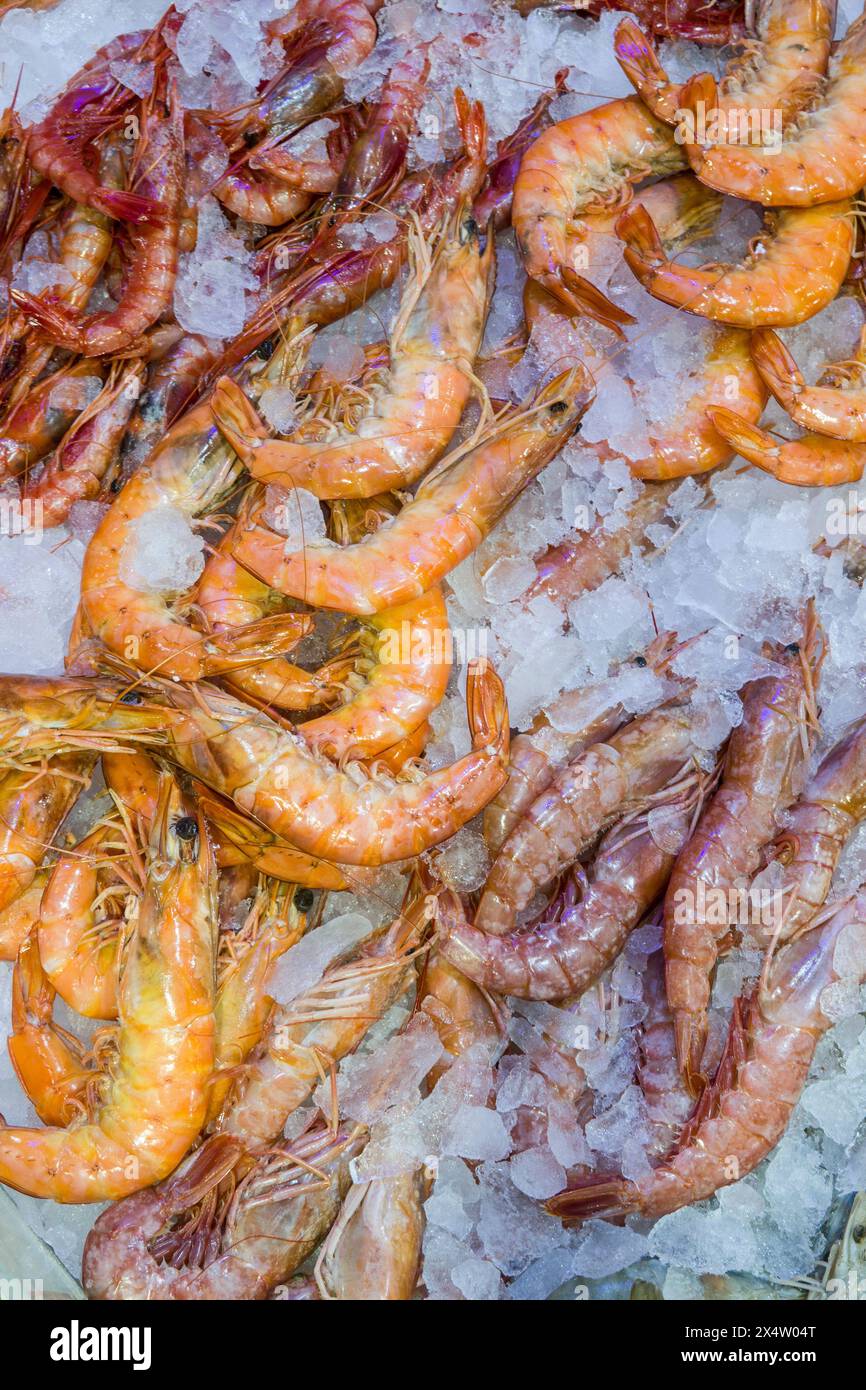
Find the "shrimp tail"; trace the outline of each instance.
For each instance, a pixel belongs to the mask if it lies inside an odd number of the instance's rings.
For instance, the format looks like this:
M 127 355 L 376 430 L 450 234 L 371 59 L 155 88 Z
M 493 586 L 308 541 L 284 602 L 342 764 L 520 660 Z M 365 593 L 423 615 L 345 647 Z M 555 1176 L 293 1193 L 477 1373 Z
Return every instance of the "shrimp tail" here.
M 94 205 L 108 216 L 120 220 L 137 224 L 153 221 L 163 213 L 163 206 L 156 199 L 125 191 L 105 188 L 99 190 L 98 199 L 94 197 Z
M 623 253 L 624 259 L 638 280 L 643 284 L 659 269 L 667 264 L 668 259 L 658 230 L 649 212 L 641 204 L 634 204 L 622 213 L 615 224 L 615 230 L 618 237 L 626 243 Z
M 493 667 L 484 659 L 477 659 L 470 663 L 467 676 L 467 715 L 475 749 L 488 748 L 507 760 L 509 750 L 510 738 L 507 702 L 503 683 Z
M 480 101 L 471 102 L 462 89 L 458 87 L 454 92 L 454 99 L 457 121 L 466 155 L 475 160 L 482 160 L 486 159 L 487 135 L 487 121 L 484 106 Z
M 702 1060 L 707 1038 L 707 1029 L 706 1016 L 701 1017 L 677 1011 L 674 1020 L 674 1026 L 677 1057 L 684 1081 L 692 1097 L 700 1097 L 705 1090 L 707 1079 L 701 1069 Z
M 706 413 L 716 431 L 741 455 L 768 473 L 778 476 L 781 451 L 772 434 L 750 423 L 734 412 L 724 407 L 708 407 Z
M 560 273 L 560 282 L 557 295 L 561 302 L 578 314 L 586 314 L 621 337 L 623 325 L 633 324 L 637 321 L 633 315 L 615 305 L 590 281 L 567 266 L 562 266 Z
M 759 328 L 752 332 L 750 340 L 750 351 L 754 364 L 769 389 L 777 399 L 784 398 L 789 399 L 805 386 L 805 381 L 790 351 L 775 332 L 768 328 Z
M 624 19 L 617 27 L 615 34 L 614 52 L 619 65 L 634 88 L 656 115 L 660 115 L 656 98 L 661 91 L 669 85 L 668 76 L 658 59 L 652 44 L 644 32 L 633 19 Z
M 80 348 L 78 331 L 75 315 L 62 304 L 47 302 L 25 291 L 13 289 L 10 296 L 30 322 L 47 337 L 60 345 L 75 350 Z
M 256 443 L 266 440 L 269 436 L 267 430 L 255 409 L 242 389 L 228 377 L 223 376 L 217 382 L 211 401 L 211 408 L 217 425 L 224 438 L 235 450 L 244 463 L 248 464 L 252 457 Z
M 544 1203 L 547 1211 L 567 1223 L 578 1222 L 594 1217 L 610 1218 L 634 1213 L 640 1210 L 640 1194 L 635 1184 L 621 1177 L 600 1175 L 596 1173 L 577 1179 L 575 1185 L 557 1194 Z

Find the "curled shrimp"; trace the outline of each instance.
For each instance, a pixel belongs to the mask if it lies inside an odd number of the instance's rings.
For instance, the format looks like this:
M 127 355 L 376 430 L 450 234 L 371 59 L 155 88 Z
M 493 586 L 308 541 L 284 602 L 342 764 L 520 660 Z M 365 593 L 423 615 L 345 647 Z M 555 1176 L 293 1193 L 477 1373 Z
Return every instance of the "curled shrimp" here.
M 313 1253 L 337 1217 L 342 1198 L 350 1184 L 350 1161 L 360 1153 L 367 1138 L 363 1127 L 336 1131 L 319 1124 L 293 1143 L 277 1144 L 237 1181 L 233 1171 L 243 1156 L 243 1146 L 227 1135 L 214 1135 L 167 1181 L 111 1207 L 99 1217 L 86 1241 L 81 1278 L 90 1298 L 105 1300 L 214 1300 L 265 1299 Z
M 116 308 L 98 313 L 81 322 L 58 306 L 13 289 L 10 296 L 49 340 L 85 356 L 112 355 L 142 348 L 141 336 L 171 305 L 177 267 L 180 201 L 184 168 L 183 112 L 173 84 L 164 103 L 156 102 L 144 121 L 139 158 L 145 163 L 137 183 L 145 199 L 159 207 L 159 213 L 141 225 L 129 229 L 130 261 L 128 284 Z
M 142 364 L 135 362 L 119 373 L 80 416 L 55 452 L 46 462 L 38 477 L 24 483 L 21 494 L 22 501 L 35 503 L 40 508 L 43 524 L 48 527 L 60 525 L 66 520 L 74 503 L 96 498 L 114 465 L 127 423 L 132 413 L 144 375 Z
M 249 665 L 278 653 L 283 633 L 297 634 L 297 621 L 293 614 L 275 615 L 244 630 L 221 634 L 201 634 L 183 622 L 166 596 L 135 587 L 124 579 L 123 549 L 133 541 L 135 522 L 158 507 L 170 507 L 181 511 L 192 519 L 215 508 L 235 487 L 241 464 L 215 431 L 209 406 L 205 402 L 181 417 L 145 466 L 130 478 L 99 525 L 87 549 L 82 572 L 81 607 L 87 629 L 111 651 L 143 667 L 188 680 Z M 291 358 L 296 350 L 291 343 L 285 350 Z
M 742 328 L 795 325 L 811 318 L 835 298 L 847 273 L 855 244 L 853 206 L 848 199 L 806 208 L 789 208 L 767 216 L 766 229 L 754 242 L 745 260 L 737 265 L 709 265 L 695 267 L 671 261 L 647 209 L 638 205 L 623 212 L 617 223 L 617 233 L 625 243 L 624 259 L 646 290 L 663 301 L 703 317 Z
M 785 909 L 777 933 L 783 942 L 799 934 L 823 905 L 829 893 L 834 872 L 846 843 L 866 814 L 866 721 L 860 720 L 853 725 L 823 759 L 790 812 L 785 826 L 774 842 L 775 856 L 784 868 L 784 881 L 781 889 Z
M 826 990 L 841 978 L 833 963 L 834 948 L 843 931 L 849 945 L 866 943 L 866 899 L 861 894 L 839 905 L 795 941 L 787 943 L 765 965 L 763 976 L 749 999 L 737 1001 L 724 1054 L 712 1085 L 705 1090 L 698 1107 L 670 1156 L 648 1175 L 635 1182 L 594 1174 L 578 1181 L 571 1190 L 559 1194 L 546 1204 L 550 1211 L 568 1221 L 628 1213 L 654 1218 L 709 1197 L 718 1189 L 749 1174 L 781 1139 L 802 1091 L 818 1041 L 834 1021 L 823 1012 L 821 1002 Z
M 25 765 L 7 770 L 0 780 L 0 910 L 6 909 L 30 888 L 60 826 L 89 779 L 96 757 L 86 752 L 70 751 L 32 766 Z M 4 952 L 0 958 L 12 959 L 17 951 L 17 943 L 10 956 Z
M 733 890 L 752 878 L 759 865 L 760 851 L 777 830 L 777 815 L 790 805 L 801 789 L 817 728 L 815 689 L 824 654 L 824 635 L 811 609 L 805 623 L 802 643 L 771 653 L 781 672 L 750 682 L 743 694 L 743 719 L 731 735 L 720 786 L 677 860 L 665 900 L 664 937 L 668 998 L 675 1025 L 679 1063 L 690 1088 L 697 1095 L 702 1085 L 701 1064 L 707 1037 L 707 1021 L 712 975 L 723 941 L 736 926 Z
M 31 935 L 21 946 L 13 974 L 11 1032 L 8 1041 L 8 1052 L 19 1082 L 44 1125 L 63 1128 L 95 1103 L 99 1072 L 86 1062 L 85 1051 L 80 1042 L 52 1020 L 55 992 L 41 966 L 39 950 L 35 937 Z
M 154 31 L 127 34 L 105 46 L 73 77 L 44 119 L 31 127 L 28 133 L 28 157 L 34 168 L 48 181 L 58 187 L 76 202 L 94 208 L 109 217 L 140 224 L 159 213 L 158 204 L 150 197 L 102 185 L 98 175 L 89 170 L 85 161 L 86 151 L 96 137 L 115 123 L 135 101 L 133 93 L 113 77 L 110 70 L 116 60 L 154 61 L 164 48 L 158 25 Z
M 674 173 L 685 167 L 685 158 L 671 131 L 635 97 L 610 102 L 548 128 L 525 153 L 514 188 L 512 220 L 529 277 L 536 280 L 571 312 L 585 312 L 614 328 L 633 319 L 610 303 L 593 285 L 578 274 L 570 259 L 576 219 L 628 201 L 632 185 L 650 176 Z
M 342 547 L 314 546 L 286 555 L 283 539 L 259 528 L 249 529 L 235 548 L 235 557 L 275 589 L 314 605 L 364 615 L 403 603 L 427 591 L 472 552 L 511 502 L 545 466 L 574 431 L 594 396 L 590 374 L 580 365 L 564 373 L 540 391 L 530 407 L 513 412 L 497 422 L 487 439 L 444 460 L 395 519 L 358 544 Z
M 702 181 L 733 196 L 774 207 L 809 207 L 855 196 L 866 181 L 866 155 L 863 151 L 862 115 L 866 93 L 866 26 L 861 15 L 854 21 L 829 61 L 829 77 L 817 99 L 769 149 L 742 144 L 687 141 L 685 148 L 691 167 Z M 718 105 L 713 78 L 703 75 L 692 79 L 682 93 L 682 107 L 690 113 L 702 101 L 710 112 Z
M 390 338 L 390 365 L 365 388 L 366 403 L 343 425 L 314 419 L 296 429 L 290 441 L 275 440 L 237 387 L 226 377 L 218 383 L 211 402 L 219 427 L 254 476 L 263 482 L 302 487 L 321 498 L 366 497 L 414 484 L 443 453 L 461 417 L 473 384 L 473 366 L 481 341 L 493 276 L 494 240 L 490 236 L 482 254 L 478 227 L 464 205 L 456 211 L 433 253 L 415 237 L 410 275 Z
M 149 849 L 147 881 L 131 940 L 125 950 L 120 982 L 118 1060 L 93 1121 L 40 1130 L 13 1128 L 0 1129 L 0 1180 L 26 1193 L 68 1203 L 117 1199 L 167 1176 L 184 1155 L 203 1124 L 214 1059 L 214 973 L 216 922 L 215 868 L 203 824 L 189 812 L 175 783 L 166 777 Z
M 684 831 L 705 790 L 704 782 L 694 774 L 678 781 L 655 802 L 655 811 L 628 818 L 612 828 L 601 842 L 580 902 L 572 878 L 531 924 L 507 936 L 492 936 L 470 923 L 456 894 L 440 897 L 441 949 L 448 960 L 476 983 L 496 993 L 538 1000 L 559 1000 L 584 993 L 618 957 L 628 937 L 665 888 L 677 855 L 671 848 L 661 848 L 654 838 L 652 816 L 656 811 L 683 821 Z
M 737 142 L 743 115 L 750 111 L 770 111 L 787 126 L 814 94 L 816 83 L 826 72 L 833 32 L 836 4 L 831 0 L 757 0 L 753 32 L 742 54 L 735 56 L 719 86 L 718 106 L 714 110 L 716 140 Z M 674 125 L 681 117 L 682 86 L 670 82 L 645 34 L 633 20 L 623 20 L 616 29 L 614 46 L 617 60 L 643 100 L 656 116 Z
M 586 715 L 582 723 L 571 714 L 569 735 L 558 735 L 545 714 L 538 716 L 530 731 L 516 736 L 511 743 L 508 782 L 485 809 L 483 823 L 484 840 L 492 854 L 496 854 L 511 831 L 536 799 L 551 783 L 559 767 L 571 760 L 587 746 L 604 741 L 627 721 L 627 711 L 617 697 L 614 681 L 610 699 L 605 702 L 606 682 L 580 692 L 580 700 Z M 676 653 L 672 634 L 661 634 L 644 654 L 633 659 L 636 666 L 662 671 Z M 571 692 L 566 698 L 571 701 L 578 692 Z
M 859 480 L 866 465 L 866 445 L 817 433 L 807 432 L 797 439 L 787 439 L 746 420 L 730 409 L 717 406 L 708 409 L 708 415 L 714 428 L 738 454 L 782 482 L 796 486 L 831 486 Z
M 424 1225 L 423 1203 L 426 1187 L 420 1172 L 407 1172 L 353 1184 L 345 1198 L 338 1217 L 325 1240 L 316 1263 L 316 1280 L 322 1298 L 340 1301 L 407 1301 L 411 1299 L 419 1276 Z
M 758 329 L 751 334 L 751 354 L 756 367 L 772 394 L 794 422 L 805 430 L 858 444 L 866 444 L 866 388 L 858 384 L 866 367 L 866 328 L 864 328 L 852 359 L 848 362 L 828 364 L 816 386 L 808 386 L 793 356 L 777 335 L 769 329 Z
M 689 700 L 682 699 L 629 722 L 606 741 L 590 746 L 559 770 L 547 789 L 532 804 L 508 836 L 491 867 L 476 914 L 475 925 L 483 931 L 502 936 L 516 928 L 518 913 L 528 906 L 535 892 L 554 880 L 584 852 L 597 836 L 617 819 L 639 808 L 681 773 L 700 752 L 694 738 L 694 714 Z

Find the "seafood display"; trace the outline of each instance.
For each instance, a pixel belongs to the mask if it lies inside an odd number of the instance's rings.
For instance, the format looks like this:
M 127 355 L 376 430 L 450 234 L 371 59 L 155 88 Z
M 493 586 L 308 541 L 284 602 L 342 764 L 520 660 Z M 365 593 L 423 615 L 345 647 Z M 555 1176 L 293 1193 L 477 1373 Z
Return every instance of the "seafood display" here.
M 0 928 L 0 1295 L 32 1237 L 74 1297 L 110 1302 L 828 1299 L 854 1269 L 866 1170 L 866 494 L 866 286 L 864 244 L 866 17 L 859 0 L 588 0 L 122 0 L 84 25 L 81 0 L 20 0 L 0 8 Z

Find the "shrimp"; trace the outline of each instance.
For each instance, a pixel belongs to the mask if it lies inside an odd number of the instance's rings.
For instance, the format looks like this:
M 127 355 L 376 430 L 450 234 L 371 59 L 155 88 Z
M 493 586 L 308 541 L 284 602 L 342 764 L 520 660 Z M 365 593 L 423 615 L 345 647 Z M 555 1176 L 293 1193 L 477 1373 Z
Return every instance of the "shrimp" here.
M 362 625 L 360 641 L 372 664 L 364 687 L 338 708 L 301 724 L 297 731 L 306 744 L 338 761 L 375 758 L 422 726 L 444 697 L 452 665 L 450 632 L 444 595 L 438 587 L 403 605 L 382 611 Z
M 42 899 L 37 933 L 40 957 L 45 974 L 65 1002 L 83 1016 L 104 1019 L 116 1019 L 119 954 L 127 897 L 140 895 L 138 852 L 131 831 L 116 816 L 96 826 L 73 850 L 62 853 L 53 866 Z
M 344 1201 L 339 1215 L 323 1245 L 316 1264 L 317 1285 L 323 1298 L 344 1301 L 410 1301 L 419 1276 L 424 1225 L 423 1203 L 425 1192 L 423 1176 L 418 1172 L 407 1172 L 353 1184 Z
M 643 992 L 647 1010 L 641 1026 L 637 1077 L 644 1099 L 653 1136 L 651 1148 L 655 1157 L 665 1156 L 675 1144 L 694 1107 L 694 1100 L 684 1083 L 677 1058 L 675 1029 L 666 994 L 663 951 L 657 950 L 650 955 L 643 976 Z M 653 914 L 653 924 L 661 928 L 660 911 Z
M 470 923 L 456 894 L 439 897 L 441 936 L 440 949 L 449 961 L 483 988 L 501 994 L 553 1002 L 584 993 L 616 959 L 632 931 L 665 888 L 676 858 L 675 852 L 657 845 L 649 816 L 660 810 L 682 823 L 684 832 L 705 788 L 694 774 L 675 783 L 655 803 L 655 811 L 624 819 L 603 838 L 589 873 L 589 882 L 578 904 L 575 883 L 570 879 L 537 918 L 525 928 L 506 936 L 491 936 Z
M 49 825 L 51 835 L 88 780 L 96 754 L 121 748 L 158 747 L 164 742 L 165 711 L 149 705 L 128 683 L 109 678 L 0 676 L 0 739 L 6 778 L 0 782 L 0 811 L 7 800 L 6 831 L 13 849 L 12 864 L 3 883 L 14 884 L 24 871 L 24 882 L 31 882 L 30 865 L 17 872 L 13 864 L 17 855 L 33 860 L 33 845 L 39 833 L 39 859 L 47 846 L 42 827 Z M 38 829 L 34 832 L 26 822 L 33 815 Z M 39 784 L 44 779 L 49 783 L 48 794 Z
M 202 612 L 211 631 L 224 636 L 266 618 L 272 611 L 285 611 L 285 598 L 257 580 L 233 558 L 232 549 L 244 523 L 239 518 L 229 528 L 206 562 L 195 596 L 196 608 Z M 342 698 L 345 681 L 355 666 L 350 659 L 336 659 L 311 672 L 291 663 L 281 654 L 259 665 L 249 665 L 233 671 L 225 684 L 269 707 L 297 711 L 332 705 Z M 313 631 L 314 621 L 310 614 L 286 614 L 281 624 L 281 640 L 284 650 L 288 650 Z M 257 515 L 260 503 L 241 508 L 240 518 Z
M 83 361 L 63 366 L 37 384 L 24 400 L 9 412 L 0 428 L 0 481 L 18 476 L 47 455 L 73 425 L 81 410 L 79 391 L 75 384 L 101 383 L 100 370 L 91 363 Z
M 443 461 L 394 520 L 358 544 L 339 548 L 313 547 L 285 555 L 283 539 L 259 528 L 250 528 L 235 548 L 235 557 L 271 586 L 314 605 L 363 615 L 401 604 L 426 592 L 475 549 L 503 512 L 558 451 L 573 432 L 595 395 L 592 379 L 583 366 L 576 366 L 544 387 L 530 405 L 499 419 L 487 438 Z
M 483 931 L 501 936 L 515 929 L 517 914 L 529 905 L 534 893 L 575 862 L 599 834 L 623 816 L 646 805 L 700 753 L 694 737 L 694 713 L 688 700 L 684 698 L 631 721 L 604 742 L 592 745 L 559 770 L 547 789 L 540 795 L 511 832 L 494 860 L 476 914 L 475 925 Z
M 860 894 L 834 907 L 798 939 L 783 946 L 765 965 L 764 974 L 750 997 L 735 1004 L 729 1037 L 716 1075 L 670 1157 L 638 1182 L 592 1174 L 546 1202 L 548 1210 L 567 1221 L 631 1213 L 652 1219 L 712 1196 L 718 1189 L 749 1174 L 782 1138 L 805 1083 L 818 1040 L 834 1023 L 820 1007 L 826 990 L 840 980 L 840 972 L 833 966 L 833 949 L 844 931 L 846 943 L 845 960 L 851 960 L 848 951 L 866 943 L 866 898 Z
M 569 246 L 575 219 L 628 200 L 632 185 L 650 176 L 675 173 L 685 167 L 685 157 L 668 126 L 656 119 L 636 97 L 610 102 L 548 128 L 525 153 L 513 191 L 512 221 L 528 273 L 573 313 L 587 313 L 614 329 L 634 319 L 614 305 L 572 267 Z
M 822 631 L 811 608 L 805 623 L 802 643 L 769 653 L 782 672 L 750 681 L 743 694 L 743 718 L 730 737 L 721 786 L 678 858 L 665 899 L 664 938 L 668 999 L 675 1024 L 679 1064 L 690 1090 L 697 1095 L 702 1085 L 701 1066 L 707 1035 L 707 1016 L 713 971 L 724 940 L 735 927 L 732 891 L 751 878 L 759 866 L 760 851 L 776 832 L 778 814 L 794 801 L 803 784 L 817 726 L 815 689 L 825 651 Z
M 120 373 L 79 417 L 53 456 L 47 460 L 37 479 L 26 481 L 21 490 L 22 502 L 36 504 L 45 527 L 54 527 L 65 522 L 75 502 L 94 500 L 98 495 L 105 479 L 112 468 L 144 377 L 143 365 L 135 361 Z
M 857 348 L 850 362 L 832 364 L 826 367 L 817 385 L 808 386 L 792 355 L 776 334 L 769 329 L 756 329 L 751 336 L 751 352 L 755 366 L 775 398 L 795 423 L 805 430 L 858 444 L 866 444 L 866 387 L 851 384 L 853 380 L 859 380 L 866 369 L 866 328 L 863 328 Z
M 859 480 L 866 465 L 866 445 L 806 431 L 799 439 L 787 439 L 748 421 L 732 410 L 717 406 L 709 408 L 707 413 L 715 430 L 744 458 L 782 482 L 796 486 L 832 486 Z
M 241 1178 L 233 1194 L 230 1181 L 244 1147 L 226 1135 L 213 1136 L 167 1181 L 103 1211 L 86 1240 L 81 1278 L 90 1298 L 102 1300 L 263 1300 L 313 1253 L 337 1217 L 342 1197 L 350 1185 L 350 1163 L 361 1151 L 367 1136 L 362 1126 L 336 1132 L 319 1124 L 291 1144 L 284 1142 L 265 1155 Z M 177 1219 L 192 1211 L 185 1222 Z
M 502 1005 L 449 961 L 438 946 L 434 946 L 425 960 L 421 984 L 418 992 L 420 1010 L 433 1024 L 444 1049 L 443 1056 L 428 1073 L 427 1084 L 432 1089 L 454 1060 L 479 1043 L 489 1051 L 492 1061 L 505 1044 L 507 1014 Z M 437 905 L 437 915 L 442 911 Z
M 168 434 L 147 464 L 129 479 L 96 530 L 85 555 L 81 586 L 81 609 L 88 628 L 107 648 L 146 669 L 154 669 L 182 680 L 197 680 L 207 673 L 223 673 L 261 661 L 279 652 L 283 634 L 297 635 L 297 620 L 293 614 L 277 615 L 228 634 L 200 634 L 180 620 L 162 593 L 149 593 L 124 581 L 124 549 L 134 542 L 135 525 L 140 518 L 160 507 L 178 509 L 191 519 L 216 507 L 234 489 L 241 465 L 216 432 L 208 403 L 202 403 L 183 417 Z M 298 350 L 291 344 L 285 348 L 290 357 Z
M 737 265 L 709 265 L 695 267 L 671 261 L 647 209 L 638 205 L 623 212 L 616 225 L 617 233 L 625 243 L 624 259 L 644 287 L 657 298 L 705 318 L 743 328 L 796 325 L 812 317 L 835 298 L 848 271 L 855 244 L 853 206 L 848 199 L 813 207 L 784 209 L 765 218 L 765 231 L 757 238 L 744 261 Z
M 85 1064 L 83 1047 L 71 1034 L 54 1024 L 52 1015 L 55 992 L 41 967 L 38 947 L 34 936 L 30 936 L 21 946 L 13 975 L 12 1030 L 8 1040 L 9 1056 L 21 1086 L 44 1125 L 64 1128 L 95 1100 L 98 1072 Z
M 473 367 L 480 344 L 494 275 L 494 240 L 490 236 L 482 254 L 478 228 L 465 203 L 456 211 L 432 256 L 417 238 L 413 240 L 412 268 L 389 342 L 389 365 L 366 390 L 367 403 L 348 425 L 313 421 L 296 429 L 290 441 L 274 440 L 237 386 L 225 377 L 218 383 L 211 402 L 218 426 L 252 473 L 260 481 L 307 489 L 320 498 L 367 497 L 414 484 L 443 453 L 465 409 L 474 380 Z
M 404 993 L 414 974 L 415 961 L 433 913 L 435 902 L 414 884 L 409 903 L 393 922 L 351 953 L 347 960 L 329 965 L 319 981 L 290 1001 L 273 1009 L 262 1044 L 254 1051 L 216 1125 L 219 1132 L 237 1135 L 249 1149 L 257 1150 L 273 1142 L 282 1131 L 286 1121 L 311 1094 L 328 1069 L 357 1048 L 373 1023 Z
M 260 881 L 251 908 L 240 930 L 221 934 L 217 970 L 215 1075 L 211 1086 L 207 1120 L 215 1119 L 237 1077 L 237 1070 L 260 1040 L 265 1029 L 273 1002 L 266 991 L 276 961 L 302 937 L 307 925 L 307 916 L 296 907 L 298 895 L 294 887 L 274 882 Z
M 866 27 L 862 15 L 854 21 L 829 61 L 829 77 L 817 101 L 799 116 L 795 124 L 767 148 L 738 144 L 688 141 L 684 147 L 693 171 L 708 185 L 739 198 L 774 207 L 807 207 L 854 197 L 866 181 L 866 154 L 864 150 L 862 124 L 866 87 Z M 682 92 L 681 105 L 689 113 L 703 100 L 707 111 L 718 106 L 714 80 L 706 75 L 690 81 Z
M 194 395 L 199 379 L 217 357 L 219 349 L 218 340 L 210 340 L 193 334 L 183 334 L 164 356 L 155 362 L 149 372 L 146 386 L 137 403 L 120 451 L 120 472 L 124 481 L 143 464 L 161 442 L 170 427 Z
M 825 756 L 790 812 L 785 826 L 774 842 L 774 856 L 785 869 L 782 891 L 784 912 L 779 929 L 779 940 L 788 940 L 805 929 L 828 896 L 834 872 L 846 843 L 866 814 L 866 721 L 860 720 L 851 726 L 844 736 Z
M 68 1202 L 114 1200 L 160 1180 L 173 1170 L 200 1131 L 207 1108 L 207 1090 L 214 1064 L 214 970 L 216 939 L 215 867 L 202 821 L 189 812 L 175 781 L 166 777 L 149 847 L 147 885 L 121 967 L 118 1011 L 120 1022 L 117 1062 L 94 1120 L 59 1129 L 0 1128 L 0 1181 L 30 1195 Z
M 816 82 L 825 74 L 834 30 L 835 0 L 757 0 L 754 30 L 743 55 L 734 59 L 721 83 L 718 106 L 714 111 L 718 142 L 739 140 L 740 124 L 746 112 L 770 112 L 786 126 L 794 119 L 815 91 Z M 681 85 L 670 82 L 644 33 L 634 21 L 624 19 L 616 29 L 614 46 L 617 60 L 643 100 L 656 116 L 674 125 L 681 117 Z
M 84 204 L 112 218 L 136 224 L 144 222 L 160 213 L 159 204 L 148 196 L 104 186 L 85 163 L 85 152 L 96 136 L 116 122 L 135 101 L 134 94 L 111 75 L 111 65 L 116 61 L 154 61 L 164 48 L 159 24 L 153 31 L 128 34 L 114 40 L 99 51 L 69 82 L 58 100 L 44 118 L 29 128 L 27 149 L 29 160 L 36 171 L 78 203 Z
M 173 84 L 164 102 L 156 102 L 144 122 L 139 157 L 145 163 L 138 180 L 142 198 L 160 209 L 146 223 L 129 229 L 130 267 L 127 286 L 118 306 L 80 321 L 60 307 L 13 288 L 11 298 L 47 339 L 84 356 L 112 355 L 142 348 L 142 334 L 171 306 L 178 259 L 179 213 L 184 170 L 183 111 Z
M 545 714 L 538 716 L 529 732 L 519 734 L 512 740 L 508 781 L 485 809 L 483 823 L 484 840 L 492 854 L 496 854 L 509 834 L 538 796 L 548 787 L 561 766 L 572 759 L 587 746 L 604 741 L 627 721 L 627 711 L 616 696 L 616 680 L 611 685 L 611 698 L 605 702 L 607 683 L 601 682 L 580 692 L 571 692 L 562 698 L 569 704 L 569 735 L 558 734 Z M 671 634 L 663 634 L 652 643 L 646 654 L 634 658 L 634 665 L 662 672 L 677 652 Z M 576 696 L 580 713 L 575 715 L 573 705 Z
M 14 765 L 0 779 L 0 910 L 5 910 L 30 888 L 60 826 L 90 778 L 96 756 L 84 751 L 68 751 L 34 766 Z M 10 956 L 4 951 L 0 959 L 13 959 L 17 950 L 17 944 Z

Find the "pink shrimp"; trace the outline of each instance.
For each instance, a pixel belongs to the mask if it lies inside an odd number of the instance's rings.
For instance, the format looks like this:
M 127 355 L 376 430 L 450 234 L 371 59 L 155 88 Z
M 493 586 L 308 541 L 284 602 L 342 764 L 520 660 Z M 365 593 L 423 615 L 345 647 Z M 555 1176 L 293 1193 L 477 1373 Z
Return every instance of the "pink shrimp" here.
M 617 819 L 642 807 L 682 772 L 700 752 L 694 738 L 694 714 L 688 699 L 681 700 L 629 722 L 606 742 L 591 745 L 560 770 L 510 833 L 493 863 L 476 913 L 476 927 L 500 936 L 515 929 L 518 913 L 528 906 L 535 892 L 558 877 Z
M 651 1148 L 653 1156 L 662 1157 L 670 1152 L 694 1108 L 695 1102 L 683 1080 L 677 1057 L 675 1027 L 667 1000 L 663 951 L 657 949 L 650 956 L 643 974 L 643 994 L 647 1012 L 641 1024 L 637 1078 L 646 1104 L 649 1123 L 653 1134 Z M 649 920 L 661 930 L 661 912 L 655 911 Z
M 822 630 L 810 608 L 801 644 L 771 653 L 783 673 L 756 679 L 743 693 L 743 720 L 732 733 L 721 785 L 677 861 L 666 896 L 664 916 L 668 999 L 676 1026 L 678 1059 L 691 1092 L 698 1095 L 703 1084 L 701 1065 L 707 1034 L 707 1020 L 712 974 L 724 940 L 735 926 L 732 891 L 750 879 L 758 868 L 760 851 L 776 832 L 778 815 L 792 803 L 802 786 L 817 728 L 816 685 L 825 651 Z
M 571 876 L 535 921 L 507 936 L 491 935 L 470 924 L 456 895 L 441 895 L 439 902 L 442 952 L 450 962 L 485 989 L 517 997 L 554 1001 L 582 994 L 617 958 L 629 935 L 665 888 L 676 858 L 675 851 L 658 846 L 646 812 L 617 824 L 601 842 L 580 902 Z M 677 782 L 653 804 L 655 808 L 680 819 L 684 833 L 705 789 L 699 778 L 693 774 Z
M 164 103 L 157 100 L 145 119 L 139 158 L 144 164 L 138 183 L 143 198 L 160 209 L 144 225 L 129 230 L 130 272 L 126 290 L 116 308 L 93 315 L 81 322 L 58 304 L 52 304 L 21 291 L 12 290 L 12 299 L 50 340 L 85 356 L 113 355 L 142 347 L 141 336 L 171 304 L 177 267 L 181 193 L 184 170 L 183 135 L 183 113 L 173 84 Z
M 720 1188 L 747 1175 L 780 1141 L 801 1095 L 818 1041 L 835 1020 L 821 1009 L 827 990 L 841 979 L 833 962 L 836 945 L 844 932 L 846 944 L 845 959 L 861 961 L 857 976 L 863 983 L 866 940 L 866 897 L 862 893 L 833 908 L 796 940 L 785 945 L 766 963 L 763 975 L 750 998 L 736 1003 L 726 1048 L 715 1077 L 670 1156 L 642 1180 L 632 1181 L 593 1173 L 546 1203 L 551 1212 L 567 1221 L 632 1213 L 652 1219 L 712 1196 Z

